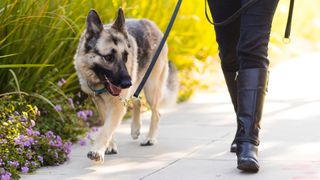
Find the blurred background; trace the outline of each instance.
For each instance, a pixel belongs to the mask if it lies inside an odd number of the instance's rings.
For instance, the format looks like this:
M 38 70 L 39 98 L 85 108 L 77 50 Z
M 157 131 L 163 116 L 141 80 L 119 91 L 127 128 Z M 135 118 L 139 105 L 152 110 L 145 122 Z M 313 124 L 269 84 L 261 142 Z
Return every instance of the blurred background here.
M 41 94 L 51 89 L 50 85 L 56 83 L 62 78 L 67 81 L 60 88 L 65 93 L 76 93 L 80 90 L 73 66 L 73 58 L 81 32 L 85 29 L 85 20 L 87 12 L 92 8 L 98 11 L 104 23 L 109 23 L 113 21 L 118 7 L 124 7 L 126 17 L 137 18 L 148 18 L 156 22 L 164 32 L 176 2 L 172 0 L 151 1 L 139 0 L 110 0 L 106 1 L 90 0 L 60 0 L 56 1 L 50 0 L 0 0 L 0 93 L 16 91 L 19 85 L 20 90 L 28 92 L 35 92 Z M 196 0 L 192 1 L 184 1 L 174 26 L 168 39 L 170 60 L 174 62 L 180 73 L 181 85 L 179 101 L 187 100 L 196 89 L 213 89 L 218 86 L 221 78 L 214 75 L 220 68 L 213 28 L 206 20 L 204 12 L 204 0 Z M 281 0 L 276 13 L 271 36 L 270 51 L 271 65 L 297 54 L 319 49 L 320 31 L 320 15 L 317 9 L 320 5 L 320 0 L 306 1 L 297 1 L 294 12 L 291 42 L 288 46 L 282 42 L 287 17 L 289 0 Z

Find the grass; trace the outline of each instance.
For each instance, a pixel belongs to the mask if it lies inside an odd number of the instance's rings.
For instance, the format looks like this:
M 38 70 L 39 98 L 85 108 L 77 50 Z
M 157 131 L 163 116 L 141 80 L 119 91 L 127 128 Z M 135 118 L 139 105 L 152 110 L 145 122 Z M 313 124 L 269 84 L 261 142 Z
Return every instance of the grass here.
M 97 9 L 105 24 L 113 21 L 118 7 L 123 7 L 127 17 L 142 18 L 148 18 L 156 22 L 160 28 L 164 31 L 174 8 L 175 2 L 169 0 L 148 2 L 142 0 L 128 1 L 112 0 L 114 1 L 82 0 L 73 1 L 63 0 L 58 1 L 48 0 L 31 1 L 27 0 L 1 0 L 0 5 L 0 44 L 0 84 L 1 85 L 0 92 L 7 92 L 13 90 L 14 84 L 14 80 L 7 69 L 11 68 L 16 74 L 22 90 L 29 92 L 36 92 L 40 94 L 45 91 L 50 87 L 50 83 L 56 83 L 60 78 L 65 78 L 68 82 L 62 87 L 65 92 L 74 92 L 79 90 L 77 79 L 73 65 L 73 58 L 77 45 L 79 37 L 85 27 L 85 20 L 87 12 L 92 8 Z M 186 79 L 188 73 L 193 69 L 195 59 L 202 61 L 210 54 L 215 54 L 217 47 L 214 42 L 212 27 L 205 21 L 203 11 L 203 6 L 194 6 L 192 2 L 185 1 L 182 5 L 179 15 L 168 40 L 170 51 L 170 58 L 177 66 L 180 71 L 182 79 L 182 84 L 189 85 L 194 84 L 193 80 Z M 48 72 L 55 72 L 53 76 L 49 78 L 47 82 L 42 82 L 41 79 L 48 76 Z M 192 94 L 189 88 L 182 92 L 182 96 L 188 96 Z

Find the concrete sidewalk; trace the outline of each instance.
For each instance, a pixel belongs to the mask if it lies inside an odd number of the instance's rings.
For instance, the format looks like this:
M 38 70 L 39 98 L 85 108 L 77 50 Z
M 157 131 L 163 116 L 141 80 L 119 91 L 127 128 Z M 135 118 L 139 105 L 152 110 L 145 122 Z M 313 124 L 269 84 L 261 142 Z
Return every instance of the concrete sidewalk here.
M 139 141 L 133 141 L 130 136 L 130 121 L 124 121 L 116 132 L 116 139 L 119 150 L 119 154 L 106 156 L 104 165 L 95 165 L 85 157 L 90 147 L 89 145 L 82 147 L 75 145 L 71 155 L 71 160 L 60 166 L 39 169 L 36 173 L 29 175 L 23 175 L 21 179 L 43 179 L 47 180 L 66 179 L 158 179 L 173 179 L 192 180 L 215 179 L 232 180 L 251 179 L 255 180 L 286 179 L 300 180 L 320 179 L 320 94 L 320 70 L 320 54 L 311 54 L 311 55 L 285 62 L 272 69 L 270 76 L 269 91 L 267 96 L 262 124 L 260 152 L 261 171 L 256 174 L 242 173 L 236 169 L 236 159 L 235 154 L 229 152 L 230 144 L 234 136 L 236 127 L 235 118 L 227 92 L 196 95 L 191 101 L 178 105 L 169 112 L 162 113 L 161 126 L 158 135 L 158 144 L 151 147 L 139 147 Z M 143 121 L 142 137 L 147 132 L 150 114 L 146 113 L 142 115 Z

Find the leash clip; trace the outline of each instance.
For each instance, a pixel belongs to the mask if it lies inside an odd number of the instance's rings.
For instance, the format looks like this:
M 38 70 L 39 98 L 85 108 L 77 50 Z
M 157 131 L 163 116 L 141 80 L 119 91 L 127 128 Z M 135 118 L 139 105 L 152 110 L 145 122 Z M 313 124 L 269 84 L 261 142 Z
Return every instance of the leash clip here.
M 132 102 L 132 98 L 124 98 L 123 96 L 119 95 L 119 98 L 121 102 L 123 105 L 123 106 L 128 107 L 130 103 L 131 105 Z
M 119 98 L 121 102 L 123 105 L 123 106 L 128 107 L 131 103 L 132 105 L 134 101 L 139 101 L 140 102 L 141 101 L 141 97 L 139 95 L 138 97 L 132 96 L 129 98 L 124 98 L 123 96 L 119 95 Z

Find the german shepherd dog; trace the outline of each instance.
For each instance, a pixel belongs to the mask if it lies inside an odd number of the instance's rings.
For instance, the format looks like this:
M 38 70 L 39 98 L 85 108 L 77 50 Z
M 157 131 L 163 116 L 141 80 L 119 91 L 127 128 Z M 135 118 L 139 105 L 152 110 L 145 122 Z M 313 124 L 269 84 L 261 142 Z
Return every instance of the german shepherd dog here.
M 103 25 L 98 14 L 95 10 L 90 10 L 87 16 L 86 22 L 87 26 L 80 39 L 77 51 L 74 58 L 75 67 L 82 90 L 91 96 L 99 112 L 99 116 L 104 120 L 104 125 L 100 128 L 92 149 L 87 155 L 89 159 L 100 162 L 104 162 L 104 154 L 117 154 L 117 147 L 113 139 L 114 131 L 121 121 L 126 112 L 126 108 L 120 98 L 127 98 L 131 97 L 142 79 L 160 42 L 163 35 L 157 26 L 152 21 L 145 19 L 125 19 L 123 11 L 120 7 L 115 21 L 111 24 Z M 141 146 L 148 146 L 156 144 L 156 132 L 158 128 L 160 118 L 159 107 L 162 104 L 175 103 L 177 94 L 178 86 L 177 72 L 175 68 L 168 60 L 168 47 L 165 45 L 143 90 L 152 113 L 150 127 L 147 137 L 141 142 Z M 140 118 L 140 110 L 141 104 L 139 100 L 133 100 L 133 114 L 131 126 L 131 135 L 133 139 L 139 138 L 141 125 Z

